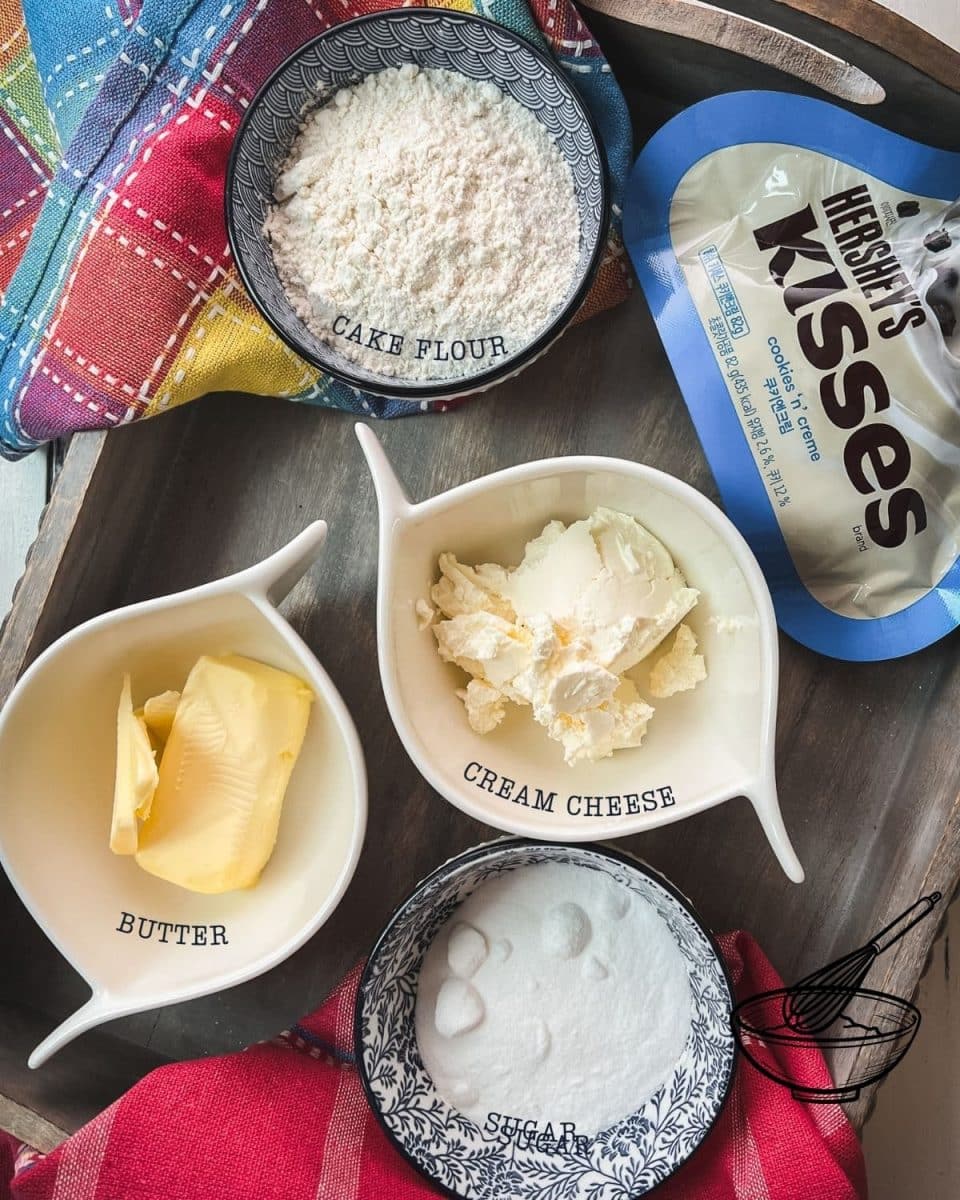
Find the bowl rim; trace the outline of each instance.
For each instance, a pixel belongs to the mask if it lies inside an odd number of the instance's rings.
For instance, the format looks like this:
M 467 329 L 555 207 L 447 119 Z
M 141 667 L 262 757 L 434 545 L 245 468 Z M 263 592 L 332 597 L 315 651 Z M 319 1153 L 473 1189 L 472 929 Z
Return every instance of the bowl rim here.
M 442 1194 L 454 1200 L 476 1200 L 448 1187 L 427 1173 L 384 1118 L 367 1073 L 363 1052 L 363 1009 L 372 969 L 387 937 L 421 891 L 434 881 L 495 851 L 537 847 L 559 851 L 590 852 L 640 872 L 661 887 L 679 903 L 705 938 L 718 964 L 729 996 L 731 1015 L 737 1005 L 733 979 L 716 937 L 690 899 L 664 875 L 641 858 L 606 842 L 559 842 L 524 836 L 507 835 L 474 845 L 447 859 L 421 878 L 394 908 L 378 934 L 363 966 L 356 993 L 353 1022 L 353 1044 L 355 1063 L 365 1099 L 379 1127 L 396 1150 L 417 1172 Z M 732 1051 L 726 1076 L 722 1083 L 716 1110 L 704 1129 L 702 1138 L 693 1151 L 674 1165 L 664 1177 L 633 1199 L 639 1200 L 657 1190 L 701 1150 L 728 1103 L 736 1076 L 739 1057 L 744 1054 L 731 1022 L 728 1021 Z
M 456 10 L 413 5 L 406 7 L 363 14 L 329 27 L 297 48 L 278 65 L 256 91 L 242 117 L 230 149 L 224 179 L 223 209 L 230 252 L 246 294 L 274 333 L 305 362 L 351 388 L 383 398 L 409 403 L 418 410 L 420 401 L 452 399 L 482 391 L 518 373 L 548 349 L 566 329 L 587 298 L 603 258 L 609 235 L 611 208 L 609 173 L 605 147 L 595 118 L 559 65 L 526 37 L 491 19 Z M 457 24 L 475 24 L 491 27 L 538 58 L 570 97 L 597 148 L 602 212 L 595 245 L 578 286 L 539 335 L 505 363 L 474 375 L 430 383 L 418 383 L 397 378 L 393 386 L 385 375 L 381 388 L 345 369 L 322 361 L 306 348 L 294 343 L 277 320 L 269 304 L 261 298 L 241 253 L 235 227 L 234 182 L 245 136 L 254 115 L 277 79 L 320 41 L 346 29 L 400 17 L 408 13 L 426 15 Z

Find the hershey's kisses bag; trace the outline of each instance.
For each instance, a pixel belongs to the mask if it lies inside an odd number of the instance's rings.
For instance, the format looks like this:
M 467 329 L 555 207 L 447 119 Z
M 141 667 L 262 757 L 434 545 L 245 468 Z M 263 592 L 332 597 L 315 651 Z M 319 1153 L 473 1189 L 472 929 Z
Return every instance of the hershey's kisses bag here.
M 913 652 L 950 632 L 960 621 L 960 203 L 960 155 L 920 145 L 821 101 L 786 94 L 751 92 L 715 97 L 684 111 L 655 134 L 634 165 L 624 215 L 625 240 L 730 516 L 751 544 L 768 579 L 781 627 L 799 641 L 825 654 L 852 660 L 884 659 Z

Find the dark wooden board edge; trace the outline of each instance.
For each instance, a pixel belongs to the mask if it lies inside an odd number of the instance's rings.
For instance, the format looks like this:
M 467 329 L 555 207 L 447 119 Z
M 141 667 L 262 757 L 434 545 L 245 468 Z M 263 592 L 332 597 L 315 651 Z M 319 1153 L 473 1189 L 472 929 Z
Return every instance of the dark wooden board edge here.
M 960 137 L 954 128 L 960 85 L 960 54 L 940 42 L 942 60 L 936 73 L 931 73 L 929 57 L 922 52 L 922 29 L 870 0 L 815 0 L 811 3 L 794 0 L 716 0 L 722 7 L 741 15 L 773 25 L 859 67 L 884 87 L 887 99 L 877 105 L 855 105 L 820 94 L 825 99 L 842 105 L 865 119 L 878 123 L 923 143 L 950 149 L 960 149 Z M 878 31 L 888 29 L 888 19 L 897 22 L 898 37 L 883 37 Z M 914 35 L 921 52 L 911 53 Z
M 112 438 L 103 433 L 86 433 L 73 438 L 29 552 L 23 574 L 15 590 L 12 606 L 0 633 L 0 704 L 4 703 L 19 676 L 40 651 L 64 631 L 61 613 L 70 610 L 82 619 L 121 603 L 121 591 L 105 592 L 103 573 L 90 571 L 94 546 L 99 562 L 115 565 L 134 561 L 142 551 L 142 532 L 155 499 L 164 484 L 168 465 L 182 434 L 179 423 L 161 418 L 144 424 L 137 434 L 152 441 L 150 453 L 138 456 L 137 465 L 149 460 L 150 472 L 132 472 L 124 438 Z M 112 573 L 122 580 L 122 571 Z
M 56 1147 L 69 1136 L 68 1132 L 49 1121 L 28 1107 L 18 1104 L 0 1093 L 0 1130 L 9 1134 L 18 1141 L 43 1153 L 48 1153 Z
M 28 661 L 31 645 L 35 644 L 38 627 L 49 604 L 49 597 L 60 569 L 104 445 L 105 434 L 91 434 L 74 439 L 74 451 L 63 469 L 40 518 L 36 536 L 27 554 L 23 573 L 14 590 L 10 609 L 0 629 L 0 702 L 4 702 Z
M 922 143 L 958 152 L 960 145 L 960 55 L 952 55 L 957 65 L 953 86 L 946 85 L 888 51 L 817 18 L 783 6 L 776 0 L 718 0 L 719 8 L 764 24 L 772 24 L 855 65 L 884 87 L 886 95 L 882 103 L 865 105 L 839 98 L 774 66 L 719 44 L 705 43 L 647 26 L 642 22 L 651 10 L 630 0 L 580 0 L 583 17 L 607 58 L 630 104 L 637 152 L 649 137 L 679 110 L 716 95 L 746 90 L 768 90 L 804 95 L 839 106 L 864 119 Z
M 898 58 L 952 90 L 960 90 L 960 53 L 909 19 L 873 0 L 773 0 L 777 4 L 815 18 Z M 735 8 L 737 3 L 728 3 L 726 7 Z
M 100 1111 L 114 1101 L 119 1090 L 126 1090 L 150 1071 L 170 1060 L 151 1050 L 140 1047 L 101 1030 L 92 1030 L 63 1049 L 38 1072 L 26 1067 L 27 1054 L 49 1033 L 50 1019 L 22 1006 L 0 1002 L 0 1126 L 36 1149 L 47 1152 L 88 1120 L 92 1111 Z
M 930 967 L 935 943 L 945 930 L 948 909 L 960 893 L 958 886 L 946 896 L 939 922 L 929 922 L 926 929 L 915 931 L 879 981 L 872 985 L 884 992 L 915 1000 L 922 980 Z M 925 877 L 923 895 L 933 891 L 945 879 L 956 879 L 960 872 L 960 797 L 950 823 L 945 830 L 938 850 Z M 849 1118 L 857 1130 L 862 1130 L 874 1111 L 878 1095 L 887 1080 L 882 1078 L 877 1084 L 867 1088 L 855 1102 L 845 1106 Z M 857 1072 L 869 1073 L 870 1069 L 881 1062 L 884 1055 L 883 1048 L 863 1048 L 855 1061 L 854 1068 Z

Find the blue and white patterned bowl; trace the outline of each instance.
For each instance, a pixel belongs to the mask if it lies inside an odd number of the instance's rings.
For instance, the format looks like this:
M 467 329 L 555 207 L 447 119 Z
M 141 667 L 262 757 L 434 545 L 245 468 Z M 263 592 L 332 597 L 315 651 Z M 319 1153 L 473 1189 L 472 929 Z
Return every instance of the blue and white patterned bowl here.
M 704 1140 L 722 1108 L 732 1084 L 735 1047 L 730 1018 L 733 1003 L 730 983 L 713 938 L 685 898 L 645 864 L 610 847 L 544 843 L 523 839 L 504 839 L 473 848 L 452 859 L 428 876 L 394 914 L 368 959 L 358 990 L 355 1033 L 359 1072 L 371 1107 L 385 1132 L 411 1164 L 449 1195 L 468 1200 L 629 1200 L 645 1195 L 680 1167 Z M 433 937 L 465 898 L 486 880 L 510 869 L 545 862 L 566 863 L 607 875 L 651 904 L 668 926 L 687 965 L 692 1001 L 692 1022 L 686 1045 L 670 1079 L 634 1113 L 590 1139 L 544 1147 L 540 1136 L 491 1134 L 441 1099 L 423 1065 L 416 1040 L 414 1016 L 420 966 Z M 640 1047 L 610 1046 L 611 1055 L 642 1054 Z
M 608 222 L 607 182 L 602 146 L 592 118 L 558 66 L 523 38 L 486 19 L 458 12 L 436 9 L 406 8 L 359 17 L 333 27 L 299 49 L 272 74 L 253 99 L 240 126 L 227 169 L 225 199 L 227 229 L 232 253 L 251 299 L 281 339 L 308 362 L 353 387 L 379 395 L 415 401 L 449 398 L 482 390 L 516 373 L 539 355 L 561 334 L 585 299 L 604 250 Z M 282 287 L 263 225 L 273 198 L 274 184 L 307 111 L 373 72 L 410 63 L 458 72 L 474 80 L 492 82 L 535 115 L 571 166 L 581 225 L 580 257 L 566 297 L 558 297 L 559 309 L 530 344 L 501 360 L 496 367 L 458 378 L 420 382 L 381 375 L 352 362 L 311 332 L 296 314 Z

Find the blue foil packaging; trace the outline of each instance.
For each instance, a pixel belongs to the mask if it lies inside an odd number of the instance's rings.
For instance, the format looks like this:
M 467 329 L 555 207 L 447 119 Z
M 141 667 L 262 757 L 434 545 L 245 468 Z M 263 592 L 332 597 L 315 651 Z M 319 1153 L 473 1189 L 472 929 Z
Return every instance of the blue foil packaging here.
M 642 151 L 629 181 L 624 214 L 625 241 L 726 506 L 762 563 L 783 631 L 821 653 L 847 660 L 886 659 L 914 652 L 951 632 L 960 621 L 960 208 L 960 156 L 910 141 L 825 102 L 786 94 L 751 92 L 718 96 L 687 109 L 658 131 Z

